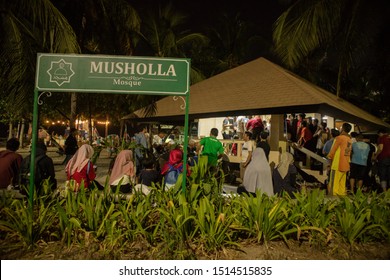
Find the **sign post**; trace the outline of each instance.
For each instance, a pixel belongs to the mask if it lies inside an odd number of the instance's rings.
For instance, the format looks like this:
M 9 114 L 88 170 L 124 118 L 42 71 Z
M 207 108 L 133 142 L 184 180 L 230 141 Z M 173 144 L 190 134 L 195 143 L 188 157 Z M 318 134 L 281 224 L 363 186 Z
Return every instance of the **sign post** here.
M 179 58 L 140 57 L 120 56 L 89 55 L 67 54 L 52 54 L 38 53 L 37 60 L 33 110 L 32 139 L 29 198 L 31 209 L 33 204 L 33 196 L 35 172 L 35 164 L 38 117 L 38 92 L 42 91 L 51 92 L 79 92 L 125 94 L 158 95 L 186 96 L 185 125 L 185 136 L 183 162 L 184 163 L 182 188 L 184 192 L 186 187 L 188 132 L 189 92 L 190 82 L 189 78 L 190 60 Z

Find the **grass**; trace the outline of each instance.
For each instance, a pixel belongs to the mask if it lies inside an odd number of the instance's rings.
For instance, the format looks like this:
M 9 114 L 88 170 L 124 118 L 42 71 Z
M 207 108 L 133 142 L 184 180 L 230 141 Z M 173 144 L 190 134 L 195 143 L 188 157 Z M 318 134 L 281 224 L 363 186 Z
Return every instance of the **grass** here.
M 200 255 L 217 256 L 232 249 L 239 250 L 243 243 L 265 244 L 267 248 L 274 242 L 282 242 L 288 246 L 293 242 L 305 242 L 325 251 L 336 244 L 344 244 L 351 247 L 375 243 L 390 244 L 390 192 L 365 194 L 358 192 L 354 195 L 329 200 L 321 190 L 298 193 L 293 196 L 270 197 L 259 192 L 254 196 L 249 195 L 235 196 L 226 198 L 217 191 L 220 187 L 220 181 L 210 178 L 203 183 L 196 173 L 188 185 L 185 193 L 181 192 L 181 184 L 166 192 L 156 185 L 147 196 L 140 193 L 135 193 L 127 199 L 115 199 L 115 194 L 109 192 L 107 185 L 105 191 L 87 191 L 82 188 L 79 192 L 67 192 L 62 196 L 46 187 L 45 194 L 34 198 L 34 216 L 30 214 L 27 200 L 8 197 L 1 199 L 0 222 L 0 238 L 8 241 L 1 246 L 3 252 L 8 252 L 17 247 L 26 250 L 35 251 L 41 244 L 60 243 L 66 248 L 80 248 L 101 250 L 105 251 L 101 258 L 121 258 L 133 247 L 140 252 L 147 249 L 154 258 L 173 259 L 197 259 Z M 137 248 L 138 244 L 142 244 L 142 248 Z

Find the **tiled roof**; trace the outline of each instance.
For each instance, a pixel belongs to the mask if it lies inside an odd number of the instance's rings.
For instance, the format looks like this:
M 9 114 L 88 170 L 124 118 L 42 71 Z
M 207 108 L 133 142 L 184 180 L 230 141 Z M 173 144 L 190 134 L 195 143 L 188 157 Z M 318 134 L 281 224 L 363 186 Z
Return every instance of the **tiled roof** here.
M 361 123 L 373 126 L 383 126 L 390 127 L 390 125 L 354 105 L 315 85 L 264 58 L 260 58 L 229 70 L 193 85 L 190 88 L 189 115 L 193 118 L 198 118 L 216 116 L 262 114 L 278 114 L 298 112 L 319 113 L 355 123 Z M 152 119 L 184 117 L 183 101 L 179 98 L 175 101 L 172 95 L 157 101 L 157 113 Z M 142 108 L 134 113 L 141 118 L 145 117 Z

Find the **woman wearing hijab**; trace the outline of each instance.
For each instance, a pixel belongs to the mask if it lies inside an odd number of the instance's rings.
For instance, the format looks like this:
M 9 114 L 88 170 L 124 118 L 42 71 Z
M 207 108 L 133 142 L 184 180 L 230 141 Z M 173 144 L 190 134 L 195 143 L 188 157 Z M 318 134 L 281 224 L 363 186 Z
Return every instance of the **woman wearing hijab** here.
M 270 196 L 274 194 L 273 189 L 272 177 L 271 172 L 270 166 L 266 157 L 265 153 L 263 149 L 258 147 L 253 152 L 251 161 L 248 165 L 245 172 L 244 177 L 243 184 L 246 191 L 250 193 L 255 194 L 258 189 L 263 193 L 264 193 Z
M 128 193 L 132 191 L 132 186 L 135 182 L 135 173 L 136 175 L 133 156 L 133 152 L 130 150 L 122 150 L 117 156 L 114 165 L 112 169 L 110 178 L 109 183 L 113 191 L 115 191 L 120 182 L 120 187 L 119 191 L 123 193 Z
M 292 154 L 287 152 L 282 153 L 280 161 L 277 167 L 273 171 L 272 178 L 273 176 L 273 182 L 274 192 L 278 194 L 282 193 L 284 191 L 288 192 L 291 195 L 298 190 L 295 187 L 296 182 L 297 170 L 295 166 L 293 165 L 294 159 Z
M 168 161 L 164 164 L 161 171 L 161 175 L 164 176 L 165 189 L 166 188 L 168 189 L 175 185 L 179 175 L 183 172 L 183 152 L 180 148 L 176 148 L 170 151 L 170 152 Z M 187 164 L 187 176 L 191 175 L 190 174 L 189 166 Z
M 74 155 L 68 162 L 66 166 L 65 170 L 67 174 L 67 179 L 70 180 L 72 179 L 76 181 L 77 188 L 75 188 L 76 192 L 83 181 L 83 184 L 86 189 L 91 187 L 92 181 L 99 189 L 103 188 L 98 182 L 94 181 L 96 175 L 93 164 L 92 165 L 91 159 L 94 153 L 93 147 L 87 144 L 84 144 L 78 149 Z

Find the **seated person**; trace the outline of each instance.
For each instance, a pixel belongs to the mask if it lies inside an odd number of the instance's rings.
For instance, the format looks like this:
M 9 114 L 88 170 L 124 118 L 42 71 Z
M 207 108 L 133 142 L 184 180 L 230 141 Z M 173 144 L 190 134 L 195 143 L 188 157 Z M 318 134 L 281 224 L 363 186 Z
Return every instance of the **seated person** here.
M 109 181 L 112 191 L 116 192 L 115 191 L 120 183 L 119 192 L 124 193 L 130 193 L 135 182 L 136 175 L 133 156 L 133 152 L 130 150 L 122 150 L 116 157 L 111 173 Z
M 293 165 L 294 159 L 292 154 L 287 152 L 282 153 L 280 161 L 277 167 L 273 171 L 273 175 L 272 173 L 274 192 L 276 194 L 281 194 L 284 190 L 290 195 L 299 190 L 296 187 L 296 182 L 297 170 L 295 166 Z
M 251 160 L 247 167 L 244 175 L 243 186 L 237 189 L 237 193 L 251 193 L 252 195 L 256 195 L 256 191 L 260 190 L 259 191 L 264 194 L 271 196 L 274 194 L 272 182 L 272 178 L 270 166 L 266 157 L 265 153 L 263 149 L 257 147 L 253 152 Z
M 49 180 L 48 181 L 53 191 L 57 186 L 57 181 L 55 177 L 54 163 L 52 159 L 46 155 L 47 148 L 43 141 L 38 141 L 36 145 L 35 170 L 34 184 L 38 194 L 42 191 L 42 185 L 45 180 Z M 29 190 L 30 165 L 31 161 L 31 154 L 23 159 L 21 167 L 20 178 L 20 184 L 25 186 Z
M 144 168 L 140 173 L 138 179 L 138 183 L 145 186 L 152 186 L 152 183 L 157 184 L 157 183 L 161 183 L 161 177 L 160 173 L 156 170 L 155 166 L 155 162 L 153 158 L 149 157 L 150 158 L 144 158 L 143 160 L 143 164 Z
M 256 147 L 258 148 L 262 148 L 264 151 L 267 159 L 269 162 L 270 146 L 267 140 L 268 136 L 268 133 L 266 131 L 262 131 L 259 136 L 258 143 L 257 141 Z
M 65 169 L 67 176 L 67 180 L 73 179 L 76 183 L 74 191 L 78 191 L 83 182 L 85 190 L 92 187 L 96 187 L 99 189 L 105 189 L 100 183 L 95 180 L 96 176 L 93 164 L 91 161 L 91 159 L 94 153 L 93 147 L 87 144 L 83 144 L 77 151 L 67 164 Z
M 15 152 L 19 149 L 20 143 L 16 138 L 12 138 L 7 141 L 6 146 L 6 150 L 0 152 L 0 189 L 5 189 L 9 186 L 16 186 L 18 182 L 21 163 L 23 158 L 20 154 Z
M 161 175 L 164 176 L 164 184 L 166 189 L 168 189 L 175 185 L 177 181 L 178 177 L 183 171 L 183 152 L 180 148 L 176 148 L 170 151 L 170 152 L 168 161 L 163 166 L 161 171 Z M 190 172 L 188 164 L 187 167 L 187 176 L 189 176 Z

